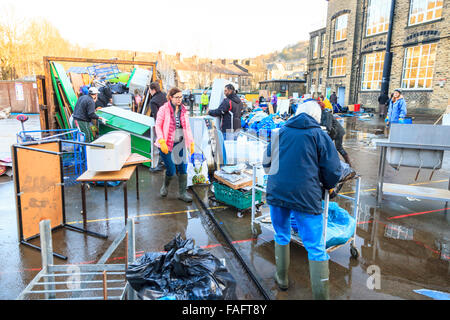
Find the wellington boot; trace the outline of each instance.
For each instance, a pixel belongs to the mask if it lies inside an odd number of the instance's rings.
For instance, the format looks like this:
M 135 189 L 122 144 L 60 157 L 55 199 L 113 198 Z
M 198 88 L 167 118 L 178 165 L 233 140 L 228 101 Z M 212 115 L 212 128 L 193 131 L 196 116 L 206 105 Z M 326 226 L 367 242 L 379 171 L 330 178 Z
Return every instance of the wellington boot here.
M 193 199 L 192 198 L 189 194 L 186 189 L 187 187 L 187 174 L 182 174 L 178 176 L 179 186 L 179 195 L 178 199 L 183 201 L 186 202 L 192 202 Z
M 309 260 L 309 264 L 310 278 L 312 290 L 313 298 L 315 300 L 329 300 L 329 265 L 328 260 L 324 261 L 315 261 Z
M 169 176 L 165 175 L 162 187 L 161 186 L 160 193 L 161 197 L 166 197 L 168 194 L 168 188 L 170 183 L 173 178 L 173 176 Z
M 288 272 L 290 261 L 290 248 L 289 244 L 285 245 L 280 245 L 275 242 L 275 248 L 276 272 L 274 276 L 276 282 L 280 289 L 284 291 L 288 289 L 289 285 L 288 276 Z

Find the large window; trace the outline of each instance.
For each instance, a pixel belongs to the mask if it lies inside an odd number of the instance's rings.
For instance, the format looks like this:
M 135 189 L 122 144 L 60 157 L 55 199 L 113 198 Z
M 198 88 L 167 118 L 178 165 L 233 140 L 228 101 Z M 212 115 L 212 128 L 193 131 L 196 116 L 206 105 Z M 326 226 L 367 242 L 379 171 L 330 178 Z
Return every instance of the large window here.
M 409 25 L 413 25 L 434 20 L 441 18 L 442 14 L 443 4 L 443 0 L 411 0 L 409 21 Z
M 346 39 L 347 37 L 347 30 L 348 14 L 343 14 L 336 18 L 335 29 L 335 41 L 341 41 Z
M 361 88 L 363 90 L 377 90 L 381 89 L 381 84 L 383 69 L 385 53 L 384 51 L 382 52 L 377 52 L 365 55 L 363 59 L 363 66 Z
M 390 14 L 391 0 L 369 0 L 368 15 L 367 19 L 366 32 L 366 36 L 369 36 L 385 32 L 387 32 L 389 27 L 389 18 Z
M 312 70 L 311 77 L 310 81 L 311 85 L 315 85 L 316 83 L 317 76 L 317 72 L 315 69 L 313 72 Z
M 336 76 L 345 76 L 346 74 L 346 56 L 342 57 L 335 58 L 331 60 L 330 69 L 330 75 L 331 77 Z
M 321 43 L 320 56 L 323 57 L 324 57 L 325 53 L 325 34 L 322 34 L 321 37 Z
M 318 45 L 319 37 L 317 36 L 313 38 L 312 43 L 312 58 L 314 59 L 318 58 Z
M 402 78 L 402 88 L 413 89 L 431 89 L 432 87 L 433 72 L 436 54 L 437 43 L 429 44 L 406 48 L 405 53 L 404 64 Z

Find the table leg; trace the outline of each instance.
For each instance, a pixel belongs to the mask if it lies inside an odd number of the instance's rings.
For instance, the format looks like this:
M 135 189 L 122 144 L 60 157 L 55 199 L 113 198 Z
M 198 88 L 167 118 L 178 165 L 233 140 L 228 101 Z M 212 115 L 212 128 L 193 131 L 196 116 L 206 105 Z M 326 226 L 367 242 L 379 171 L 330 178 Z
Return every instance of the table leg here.
M 126 226 L 128 215 L 128 210 L 127 193 L 127 181 L 124 181 L 123 189 L 124 195 L 124 206 L 125 220 L 125 224 Z
M 382 190 L 384 177 L 385 165 L 387 148 L 383 146 L 381 149 L 380 160 L 378 172 L 377 192 L 377 199 L 376 197 L 377 205 L 378 206 L 379 206 L 381 202 L 382 196 Z
M 104 187 L 105 197 L 105 201 L 109 200 L 108 199 L 107 183 L 107 181 L 104 181 Z
M 87 218 L 86 209 L 86 200 L 85 187 L 85 183 L 81 183 L 81 190 L 82 202 L 82 206 L 83 224 L 83 228 L 86 229 L 87 225 L 86 216 Z
M 136 190 L 137 200 L 139 200 L 139 178 L 138 165 L 136 168 Z

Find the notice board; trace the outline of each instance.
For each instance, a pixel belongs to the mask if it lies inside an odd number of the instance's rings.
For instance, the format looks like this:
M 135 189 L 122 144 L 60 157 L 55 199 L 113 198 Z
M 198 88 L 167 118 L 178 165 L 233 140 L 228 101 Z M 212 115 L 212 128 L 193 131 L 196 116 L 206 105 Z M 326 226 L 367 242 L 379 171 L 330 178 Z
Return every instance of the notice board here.
M 51 151 L 56 153 L 60 153 L 60 142 L 56 141 L 42 144 L 27 144 L 25 149 L 18 145 L 13 145 L 12 147 L 15 187 L 16 194 L 17 214 L 18 225 L 20 240 L 28 239 L 39 234 L 39 222 L 46 219 L 50 219 L 52 228 L 59 226 L 63 223 L 63 193 L 61 165 L 61 159 L 58 154 L 46 153 L 38 150 L 44 150 Z

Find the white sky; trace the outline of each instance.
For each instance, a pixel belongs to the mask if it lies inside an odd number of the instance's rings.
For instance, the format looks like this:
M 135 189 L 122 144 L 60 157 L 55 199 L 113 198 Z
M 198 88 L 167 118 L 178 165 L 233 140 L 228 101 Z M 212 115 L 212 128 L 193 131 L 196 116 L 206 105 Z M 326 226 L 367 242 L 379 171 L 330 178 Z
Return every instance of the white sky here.
M 44 17 L 57 27 L 63 37 L 71 42 L 87 47 L 155 52 L 161 50 L 170 54 L 181 52 L 184 58 L 195 54 L 202 57 L 247 58 L 271 52 L 302 40 L 309 40 L 309 32 L 325 27 L 327 0 L 226 0 L 222 1 L 212 0 L 100 0 L 14 0 L 0 0 L 0 11 L 3 5 L 14 4 L 16 17 Z

